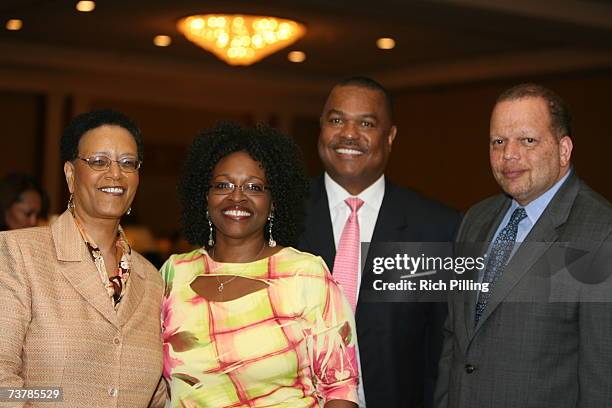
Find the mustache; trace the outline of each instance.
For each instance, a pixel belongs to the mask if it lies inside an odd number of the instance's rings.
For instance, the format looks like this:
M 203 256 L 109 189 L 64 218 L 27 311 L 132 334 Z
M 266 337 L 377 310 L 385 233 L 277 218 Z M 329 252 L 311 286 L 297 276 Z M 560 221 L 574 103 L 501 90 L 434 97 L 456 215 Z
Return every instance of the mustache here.
M 362 152 L 367 152 L 367 147 L 360 143 L 356 140 L 350 139 L 343 139 L 335 142 L 333 142 L 328 146 L 332 148 L 332 149 L 345 148 L 350 148 L 358 150 Z

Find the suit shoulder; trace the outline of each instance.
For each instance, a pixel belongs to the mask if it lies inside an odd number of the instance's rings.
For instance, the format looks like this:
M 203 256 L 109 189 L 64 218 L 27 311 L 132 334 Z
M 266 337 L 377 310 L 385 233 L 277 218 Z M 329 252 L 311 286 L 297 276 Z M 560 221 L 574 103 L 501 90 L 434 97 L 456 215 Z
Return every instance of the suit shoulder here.
M 582 184 L 576 199 L 575 206 L 587 208 L 591 215 L 598 218 L 602 221 L 607 220 L 608 222 L 612 222 L 612 203 L 595 191 L 590 188 L 586 184 Z
M 42 238 L 46 236 L 50 237 L 51 231 L 49 226 L 42 226 L 40 227 L 24 228 L 0 232 L 0 237 L 6 238 L 18 241 L 30 240 L 34 238 Z
M 475 216 L 480 216 L 484 213 L 491 211 L 491 209 L 497 209 L 501 207 L 508 198 L 503 194 L 497 194 L 497 195 L 489 197 L 475 204 L 469 208 L 465 215 L 466 220 L 471 218 Z
M 52 236 L 49 226 L 43 226 L 41 227 L 26 228 L 0 232 L 0 242 L 4 245 L 10 244 L 11 245 L 15 245 L 21 248 L 28 247 L 35 247 L 39 248 L 44 247 L 46 243 L 52 242 Z
M 456 220 L 457 222 L 460 220 L 461 214 L 456 210 L 436 200 L 426 197 L 421 194 L 409 189 L 397 186 L 389 183 L 388 190 L 389 198 L 397 205 L 399 205 L 407 211 L 414 211 L 420 216 L 429 215 L 438 219 L 447 220 Z
M 311 207 L 319 200 L 326 195 L 325 188 L 323 180 L 323 176 L 322 175 L 311 179 L 309 183 L 309 187 L 305 202 L 305 206 L 307 209 Z
M 578 229 L 583 230 L 583 234 L 590 230 L 590 234 L 594 234 L 600 238 L 607 237 L 609 238 L 612 234 L 612 204 L 602 196 L 584 184 L 582 184 L 575 199 L 569 214 L 568 223 Z

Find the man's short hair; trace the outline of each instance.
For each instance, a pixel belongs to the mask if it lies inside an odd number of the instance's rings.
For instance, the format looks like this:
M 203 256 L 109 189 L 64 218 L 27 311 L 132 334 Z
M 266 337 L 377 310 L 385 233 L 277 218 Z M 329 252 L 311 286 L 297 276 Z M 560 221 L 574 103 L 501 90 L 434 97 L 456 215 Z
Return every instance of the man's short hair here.
M 364 88 L 380 92 L 383 94 L 392 124 L 394 121 L 394 103 L 393 98 L 389 91 L 377 81 L 371 78 L 363 76 L 353 76 L 344 79 L 337 83 L 334 88 L 340 86 L 352 86 Z
M 531 97 L 544 99 L 548 108 L 550 119 L 550 130 L 555 135 L 558 140 L 565 136 L 572 136 L 571 121 L 571 116 L 565 102 L 555 93 L 551 90 L 541 85 L 530 83 L 525 83 L 513 87 L 503 92 L 497 99 L 496 104 L 507 101 L 511 101 Z

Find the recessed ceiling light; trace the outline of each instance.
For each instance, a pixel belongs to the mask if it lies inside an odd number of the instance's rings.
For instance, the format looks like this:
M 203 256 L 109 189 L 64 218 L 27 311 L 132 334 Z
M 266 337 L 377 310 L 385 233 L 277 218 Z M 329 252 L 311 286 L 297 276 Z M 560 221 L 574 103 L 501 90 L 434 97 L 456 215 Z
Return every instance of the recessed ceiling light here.
M 20 30 L 23 26 L 23 21 L 19 19 L 9 19 L 6 23 L 5 25 L 6 29 L 12 31 L 16 31 Z
M 76 9 L 81 12 L 90 12 L 94 10 L 96 6 L 95 2 L 94 1 L 80 0 L 76 5 Z
M 166 35 L 156 35 L 153 40 L 154 45 L 155 45 L 159 47 L 165 47 L 169 46 L 172 42 L 172 38 Z
M 392 38 L 387 37 L 383 38 L 379 38 L 376 42 L 377 47 L 380 49 L 388 50 L 394 48 L 396 44 L 394 39 Z
M 305 61 L 306 57 L 305 53 L 301 51 L 292 51 L 288 53 L 288 60 L 294 63 L 300 63 L 304 61 Z

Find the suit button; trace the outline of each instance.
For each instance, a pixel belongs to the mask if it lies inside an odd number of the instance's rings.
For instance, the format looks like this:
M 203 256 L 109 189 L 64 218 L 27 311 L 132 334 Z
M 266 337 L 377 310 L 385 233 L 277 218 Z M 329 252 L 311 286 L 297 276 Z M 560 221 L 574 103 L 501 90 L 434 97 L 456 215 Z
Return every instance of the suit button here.
M 466 364 L 465 366 L 465 370 L 467 374 L 469 374 L 473 373 L 476 369 L 472 364 Z
M 116 336 L 113 340 L 113 342 L 115 345 L 119 345 L 120 343 L 120 339 L 117 337 Z
M 108 389 L 108 395 L 112 397 L 117 397 L 118 394 L 118 390 L 116 388 L 112 387 Z

